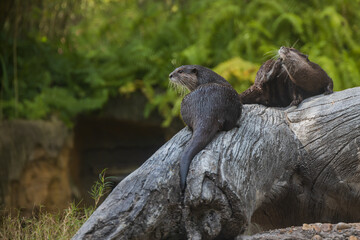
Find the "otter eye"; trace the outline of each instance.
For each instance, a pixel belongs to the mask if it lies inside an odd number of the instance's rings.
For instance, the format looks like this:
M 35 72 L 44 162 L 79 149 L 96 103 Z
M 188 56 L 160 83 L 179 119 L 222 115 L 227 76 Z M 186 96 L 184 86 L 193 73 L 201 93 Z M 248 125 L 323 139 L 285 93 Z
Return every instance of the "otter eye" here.
M 179 70 L 178 73 L 183 73 L 183 70 Z

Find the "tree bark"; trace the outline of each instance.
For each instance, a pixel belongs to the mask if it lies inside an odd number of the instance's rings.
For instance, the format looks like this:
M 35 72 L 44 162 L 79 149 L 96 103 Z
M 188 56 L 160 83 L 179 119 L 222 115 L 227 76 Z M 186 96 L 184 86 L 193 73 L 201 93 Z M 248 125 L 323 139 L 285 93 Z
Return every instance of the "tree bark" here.
M 179 184 L 179 160 L 183 150 L 191 135 L 191 131 L 186 127 L 163 146 L 139 168 L 120 183 L 79 230 L 72 239 L 232 239 L 242 234 L 252 226 L 262 230 L 298 225 L 307 222 L 355 222 L 360 220 L 360 87 L 326 95 L 322 95 L 307 99 L 297 107 L 281 108 L 271 108 L 258 105 L 244 105 L 239 127 L 226 132 L 219 132 L 206 148 L 195 156 L 191 164 L 183 204 Z

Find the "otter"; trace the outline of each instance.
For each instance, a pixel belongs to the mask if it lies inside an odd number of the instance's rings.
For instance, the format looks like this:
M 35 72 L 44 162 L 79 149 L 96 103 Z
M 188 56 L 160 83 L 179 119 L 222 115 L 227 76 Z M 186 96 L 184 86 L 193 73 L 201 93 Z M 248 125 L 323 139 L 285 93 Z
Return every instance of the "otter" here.
M 286 72 L 282 70 L 281 61 L 280 59 L 276 60 L 277 61 L 271 59 L 267 61 L 261 66 L 256 75 L 255 81 L 253 85 L 248 89 L 243 92 L 239 95 L 240 99 L 243 104 L 250 104 L 255 103 L 260 104 L 271 107 L 286 107 L 292 102 L 292 98 L 295 86 L 288 79 Z
M 192 131 L 192 136 L 185 148 L 182 154 L 180 162 L 180 183 L 181 191 L 184 192 L 186 187 L 186 180 L 190 164 L 195 155 L 203 149 L 213 138 L 217 132 L 230 130 L 236 126 L 242 111 L 242 105 L 236 91 L 232 88 L 231 84 L 222 77 L 208 68 L 197 65 L 184 65 L 175 69 L 169 76 L 170 81 L 176 84 L 184 86 L 190 91 L 183 99 L 181 105 L 181 115 L 184 122 Z
M 271 59 L 267 61 L 262 65 L 257 73 L 254 84 L 247 90 L 240 94 L 241 103 L 256 103 L 271 107 L 278 107 L 297 106 L 306 98 L 320 94 L 329 94 L 333 92 L 333 81 L 321 67 L 308 59 L 308 56 L 293 48 L 281 47 L 278 52 L 279 53 L 279 57 L 276 61 Z
M 329 94 L 333 92 L 333 81 L 323 69 L 317 64 L 309 60 L 308 56 L 302 53 L 294 48 L 281 47 L 278 52 L 279 53 L 279 57 L 282 61 L 282 66 L 288 75 L 290 79 L 294 84 L 307 93 L 311 95 L 325 94 Z

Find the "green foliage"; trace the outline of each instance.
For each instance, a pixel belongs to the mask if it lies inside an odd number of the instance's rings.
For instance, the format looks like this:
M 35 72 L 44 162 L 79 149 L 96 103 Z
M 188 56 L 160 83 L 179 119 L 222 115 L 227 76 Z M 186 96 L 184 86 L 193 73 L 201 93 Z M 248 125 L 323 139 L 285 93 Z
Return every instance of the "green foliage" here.
M 13 68 L 11 61 L 11 54 L 5 51 L 1 58 L 3 65 L 10 65 L 10 68 L 3 67 L 2 87 L 2 113 L 8 118 L 16 117 L 32 119 L 48 118 L 50 114 L 56 114 L 67 123 L 71 125 L 71 119 L 81 112 L 100 108 L 106 101 L 108 97 L 108 92 L 104 85 L 104 81 L 99 77 L 97 72 L 92 67 L 86 63 L 88 59 L 84 59 L 76 54 L 68 52 L 59 54 L 49 43 L 36 41 L 27 41 L 18 42 L 19 54 L 17 63 L 19 83 L 18 88 L 20 101 L 17 107 L 18 115 L 15 114 L 14 87 L 11 80 L 14 76 L 8 77 L 8 73 L 13 74 Z M 12 48 L 9 44 L 8 48 Z
M 97 207 L 99 202 L 100 202 L 101 198 L 109 192 L 112 184 L 112 182 L 108 181 L 111 177 L 105 177 L 105 174 L 107 169 L 103 169 L 99 175 L 99 179 L 93 184 L 89 193 L 94 200 L 95 202 L 94 206 Z
M 140 91 L 147 97 L 148 103 L 144 114 L 148 115 L 153 111 L 158 111 L 164 118 L 164 126 L 169 125 L 174 117 L 179 115 L 181 96 L 168 87 L 168 75 L 174 68 L 184 64 L 198 64 L 210 67 L 226 77 L 239 92 L 250 86 L 258 68 L 265 61 L 275 55 L 280 46 L 295 46 L 324 68 L 334 80 L 335 91 L 360 85 L 360 14 L 360 0 L 338 0 L 331 1 L 317 0 L 304 1 L 296 0 L 278 0 L 274 1 L 260 0 L 247 1 L 227 0 L 176 1 L 90 0 L 78 3 L 76 11 L 71 11 L 74 19 L 66 25 L 64 32 L 56 31 L 51 34 L 35 28 L 17 38 L 17 60 L 19 103 L 16 104 L 14 92 L 14 65 L 12 48 L 15 42 L 12 33 L 13 26 L 4 24 L 5 31 L 1 35 L 0 57 L 1 69 L 1 112 L 5 118 L 21 117 L 26 118 L 46 118 L 53 114 L 59 115 L 62 119 L 70 124 L 73 117 L 82 112 L 98 109 L 106 102 L 109 97 Z M 70 11 L 71 0 L 59 0 L 53 5 L 64 14 Z M 36 8 L 35 14 L 40 19 L 54 18 L 49 8 L 50 4 L 45 4 L 47 13 L 40 17 L 41 9 Z M 54 21 L 43 21 L 43 26 Z
M 238 57 L 235 57 L 231 59 L 220 64 L 216 67 L 213 70 L 222 76 L 230 82 L 234 87 L 236 89 L 241 92 L 247 89 L 249 85 L 253 84 L 256 76 L 257 71 L 260 66 L 244 60 Z

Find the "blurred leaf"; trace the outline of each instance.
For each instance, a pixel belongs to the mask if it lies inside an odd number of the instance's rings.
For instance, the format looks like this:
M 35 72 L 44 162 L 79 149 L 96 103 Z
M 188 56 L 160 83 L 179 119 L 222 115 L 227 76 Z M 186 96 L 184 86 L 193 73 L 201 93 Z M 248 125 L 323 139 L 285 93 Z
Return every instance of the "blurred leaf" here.
M 168 74 L 181 64 L 199 64 L 213 69 L 228 80 L 238 92 L 242 92 L 252 84 L 259 66 L 264 62 L 277 54 L 277 49 L 283 45 L 292 46 L 309 55 L 310 59 L 325 69 L 333 80 L 335 91 L 360 85 L 360 2 L 347 0 L 322 1 L 278 0 L 271 1 L 263 0 L 242 1 L 232 0 L 170 1 L 142 1 L 124 0 L 120 1 L 102 0 L 79 1 L 63 0 L 54 1 L 42 0 L 38 3 L 30 2 L 21 6 L 21 19 L 17 41 L 17 60 L 19 99 L 18 110 L 22 117 L 34 119 L 47 118 L 55 113 L 70 125 L 76 115 L 101 108 L 110 96 L 127 95 L 140 91 L 145 95 L 148 101 L 143 115 L 148 116 L 154 111 L 160 113 L 164 120 L 163 126 L 168 126 L 174 117 L 178 117 L 181 101 L 183 96 L 168 87 Z M 0 34 L 1 86 L 1 105 L 4 118 L 14 118 L 14 60 L 13 55 L 15 10 L 9 16 Z

